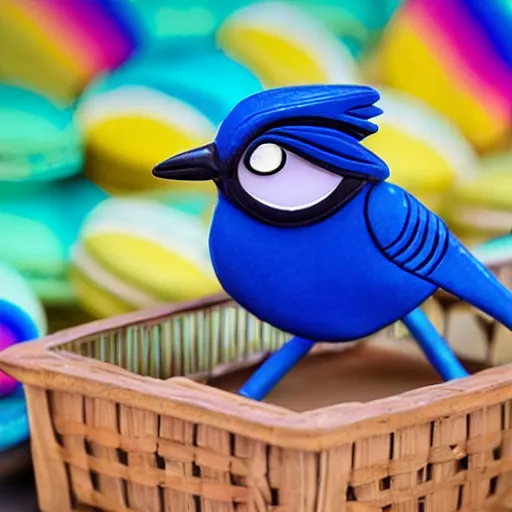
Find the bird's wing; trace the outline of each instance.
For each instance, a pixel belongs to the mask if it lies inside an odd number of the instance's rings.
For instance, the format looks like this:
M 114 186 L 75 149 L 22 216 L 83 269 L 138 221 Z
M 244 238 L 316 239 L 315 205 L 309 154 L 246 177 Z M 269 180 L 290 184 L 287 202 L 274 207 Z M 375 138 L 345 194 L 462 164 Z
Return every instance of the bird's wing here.
M 498 281 L 494 275 L 467 250 L 450 232 L 441 219 L 400 187 L 386 182 L 381 182 L 373 187 L 367 196 L 365 216 L 369 232 L 378 248 L 386 258 L 404 270 L 445 290 L 480 309 L 500 321 L 508 327 L 512 329 L 512 293 Z

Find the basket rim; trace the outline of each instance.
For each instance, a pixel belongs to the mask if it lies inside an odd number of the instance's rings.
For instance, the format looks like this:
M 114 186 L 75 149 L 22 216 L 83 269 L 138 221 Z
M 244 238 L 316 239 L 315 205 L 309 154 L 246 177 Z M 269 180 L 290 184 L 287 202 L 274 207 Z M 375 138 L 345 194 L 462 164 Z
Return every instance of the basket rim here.
M 285 448 L 309 451 L 318 451 L 352 441 L 362 436 L 385 434 L 390 430 L 433 421 L 438 418 L 488 406 L 512 399 L 512 365 L 488 369 L 467 378 L 420 388 L 393 396 L 362 403 L 345 403 L 299 413 L 263 402 L 257 402 L 235 394 L 193 381 L 186 377 L 174 377 L 164 380 L 141 376 L 113 365 L 68 352 L 51 350 L 56 346 L 78 339 L 83 339 L 110 330 L 140 324 L 147 324 L 177 313 L 183 313 L 233 301 L 223 293 L 201 299 L 165 305 L 90 323 L 71 328 L 28 343 L 17 344 L 0 353 L 0 367 L 25 385 L 101 398 L 161 414 L 171 414 L 183 420 L 228 430 L 236 434 Z

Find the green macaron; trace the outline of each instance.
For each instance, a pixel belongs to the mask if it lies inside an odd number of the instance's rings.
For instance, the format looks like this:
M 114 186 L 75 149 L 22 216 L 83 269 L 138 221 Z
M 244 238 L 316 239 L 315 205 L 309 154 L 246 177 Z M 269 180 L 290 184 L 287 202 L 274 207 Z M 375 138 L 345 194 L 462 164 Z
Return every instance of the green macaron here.
M 71 109 L 56 103 L 30 90 L 10 85 L 0 84 L 0 188 L 6 196 L 5 183 L 24 183 L 33 181 L 62 179 L 78 173 L 82 167 L 83 159 L 81 137 L 74 123 Z
M 28 281 L 40 299 L 46 304 L 67 304 L 74 301 L 75 293 L 68 277 L 68 269 L 71 249 L 77 239 L 79 228 L 84 218 L 95 205 L 108 195 L 85 178 L 73 178 L 49 183 L 41 189 L 23 195 L 0 199 L 0 259 L 17 269 Z

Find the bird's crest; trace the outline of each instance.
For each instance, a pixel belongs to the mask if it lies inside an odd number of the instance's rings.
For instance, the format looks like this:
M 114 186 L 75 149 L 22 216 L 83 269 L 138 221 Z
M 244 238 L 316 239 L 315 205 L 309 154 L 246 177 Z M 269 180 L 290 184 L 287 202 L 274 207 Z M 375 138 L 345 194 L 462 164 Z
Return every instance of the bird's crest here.
M 283 146 L 310 160 L 344 173 L 375 180 L 382 180 L 389 176 L 387 165 L 369 150 L 360 144 L 363 139 L 377 131 L 379 127 L 369 120 L 381 114 L 382 110 L 373 104 L 380 98 L 378 92 L 368 86 L 344 85 L 312 85 L 280 88 L 261 92 L 242 100 L 231 112 L 221 125 L 216 138 L 217 151 L 222 161 L 229 162 L 254 142 L 270 141 Z

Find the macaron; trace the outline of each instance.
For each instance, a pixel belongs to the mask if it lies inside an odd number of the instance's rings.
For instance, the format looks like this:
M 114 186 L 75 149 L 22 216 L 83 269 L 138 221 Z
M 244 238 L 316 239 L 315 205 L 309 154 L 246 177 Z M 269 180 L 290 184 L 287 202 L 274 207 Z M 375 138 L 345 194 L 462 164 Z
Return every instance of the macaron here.
M 488 267 L 497 268 L 501 266 L 509 265 L 512 261 L 512 235 L 510 232 L 504 235 L 490 239 L 481 244 L 471 247 L 471 252 L 483 263 Z
M 80 62 L 70 54 L 67 54 L 65 46 L 56 40 L 52 36 L 39 22 L 38 9 L 34 8 L 33 2 L 18 2 L 14 0 L 3 0 L 2 5 L 2 16 L 0 16 L 0 73 L 4 81 L 10 81 L 33 88 L 44 93 L 70 103 L 86 79 L 86 74 Z
M 22 386 L 17 386 L 13 392 L 0 398 L 0 457 L 6 451 L 28 440 L 30 434 L 26 404 L 24 392 Z
M 372 49 L 381 32 L 397 8 L 402 4 L 404 0 L 381 0 L 377 3 L 373 0 L 360 0 L 356 2 L 352 0 L 295 0 L 294 4 L 310 13 L 322 22 L 334 35 L 340 39 L 355 58 L 360 58 L 366 52 Z
M 454 231 L 468 244 L 473 245 L 482 243 L 489 239 L 510 233 L 512 226 L 512 162 L 509 154 L 498 154 L 481 160 L 481 172 L 471 179 L 463 180 L 457 184 L 447 198 L 443 214 Z
M 71 104 L 84 86 L 98 73 L 115 68 L 141 44 L 140 21 L 129 0 L 91 0 L 75 2 L 56 0 L 32 0 L 26 3 L 15 0 L 2 0 L 2 15 L 0 19 L 0 74 L 5 79 L 28 86 Z
M 77 106 L 76 119 L 85 136 L 87 149 L 85 173 L 88 177 L 110 193 L 129 192 L 166 187 L 173 189 L 197 189 L 197 184 L 158 181 L 151 174 L 151 169 L 157 163 L 175 154 L 210 141 L 214 136 L 218 125 L 232 108 L 244 97 L 261 90 L 261 85 L 254 75 L 219 52 L 214 51 L 179 57 L 169 66 L 157 60 L 128 65 L 92 85 L 84 94 Z M 202 184 L 204 190 L 214 191 L 213 184 L 206 182 Z
M 75 302 L 75 294 L 68 275 L 71 248 L 77 239 L 80 225 L 89 211 L 108 195 L 86 178 L 79 177 L 46 184 L 45 188 L 19 196 L 0 199 L 0 261 L 4 261 L 18 270 L 30 284 L 38 297 L 47 305 L 69 304 Z
M 124 197 L 155 201 L 173 207 L 181 212 L 196 218 L 206 226 L 210 225 L 216 203 L 216 199 L 211 194 L 199 191 L 156 189 Z
M 473 8 L 478 2 L 468 2 L 464 0 L 408 0 L 396 15 L 383 34 L 376 57 L 379 62 L 381 82 L 417 96 L 453 121 L 476 148 L 482 152 L 503 148 L 508 142 L 512 124 L 512 96 L 509 91 L 512 78 L 512 66 L 493 43 L 494 38 L 487 22 L 498 4 L 505 10 L 502 0 L 487 0 L 479 10 L 487 11 L 487 18 L 474 15 Z M 512 17 L 503 15 L 493 19 L 503 33 L 509 34 L 512 27 Z
M 164 0 L 134 0 L 134 5 L 146 30 L 148 36 L 145 42 L 146 50 L 166 53 L 168 57 L 173 57 L 172 52 L 183 52 L 188 53 L 193 52 L 198 48 L 208 50 L 214 47 L 214 36 L 215 32 L 226 16 L 233 10 L 247 3 L 251 0 L 224 0 L 220 2 L 216 0 L 195 0 L 191 2 L 187 0 L 175 0 L 171 2 Z
M 484 3 L 477 0 L 465 0 L 464 5 L 468 13 L 479 25 L 481 29 L 486 35 L 491 46 L 499 57 L 509 65 L 507 66 L 512 66 L 512 41 L 510 37 L 510 28 L 512 25 L 512 9 L 509 1 L 497 0 L 490 0 Z
M 212 270 L 208 250 L 208 227 L 202 219 L 164 201 L 142 197 L 114 197 L 104 201 L 93 210 L 84 222 L 73 256 L 72 275 L 75 288 L 81 304 L 85 310 L 97 317 L 107 317 L 150 306 L 161 302 L 186 300 L 196 298 L 220 291 L 220 286 Z
M 217 34 L 218 45 L 229 56 L 249 69 L 260 78 L 265 87 L 270 88 L 293 85 L 316 83 L 359 83 L 360 79 L 356 61 L 344 44 L 316 17 L 307 11 L 291 3 L 276 1 L 263 1 L 254 3 L 236 10 L 222 24 Z
M 414 195 L 428 207 L 435 211 L 440 212 L 446 195 L 459 180 L 476 176 L 479 168 L 479 159 L 473 148 L 453 123 L 420 100 L 410 95 L 390 88 L 380 87 L 381 100 L 377 103 L 384 113 L 376 119 L 380 129 L 362 143 L 384 160 L 390 168 L 390 181 L 404 188 Z
M 46 181 L 65 178 L 77 174 L 81 169 L 83 162 L 82 139 L 74 123 L 71 109 L 65 107 L 33 91 L 12 85 L 0 84 L 0 145 L 0 195 L 5 195 L 4 186 L 35 181 Z
M 19 342 L 31 340 L 45 334 L 47 329 L 47 320 L 42 304 L 35 295 L 28 282 L 13 268 L 0 262 L 0 351 Z M 0 402 L 1 397 L 10 393 L 17 387 L 17 382 L 13 379 L 0 371 Z M 0 423 L 0 434 L 2 428 Z

